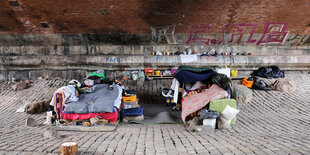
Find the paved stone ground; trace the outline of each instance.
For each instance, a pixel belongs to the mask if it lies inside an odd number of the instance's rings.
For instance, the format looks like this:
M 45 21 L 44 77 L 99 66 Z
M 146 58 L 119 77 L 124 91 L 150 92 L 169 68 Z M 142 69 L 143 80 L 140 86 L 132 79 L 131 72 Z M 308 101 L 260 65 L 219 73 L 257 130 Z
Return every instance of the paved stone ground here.
M 0 82 L 0 154 L 57 154 L 60 152 L 59 145 L 63 140 L 74 140 L 78 141 L 78 149 L 80 154 L 190 154 L 310 154 L 310 137 L 309 133 L 310 125 L 310 89 L 310 74 L 299 74 L 297 75 L 288 75 L 288 77 L 297 83 L 297 91 L 293 93 L 284 93 L 273 91 L 254 91 L 254 98 L 250 103 L 238 105 L 238 109 L 241 110 L 237 118 L 236 124 L 231 129 L 222 131 L 216 130 L 214 134 L 198 133 L 191 133 L 186 131 L 183 125 L 120 125 L 115 132 L 58 132 L 65 137 L 56 139 L 47 139 L 42 136 L 48 127 L 44 126 L 34 127 L 25 127 L 25 119 L 30 116 L 35 118 L 38 122 L 43 123 L 45 118 L 44 114 L 32 115 L 24 113 L 16 113 L 16 109 L 28 102 L 33 102 L 50 97 L 53 91 L 65 83 L 61 80 L 40 80 L 35 82 L 31 88 L 17 92 L 11 91 L 11 85 L 6 82 Z M 144 87 L 153 85 L 155 81 L 147 81 Z M 271 82 L 275 80 L 268 80 Z

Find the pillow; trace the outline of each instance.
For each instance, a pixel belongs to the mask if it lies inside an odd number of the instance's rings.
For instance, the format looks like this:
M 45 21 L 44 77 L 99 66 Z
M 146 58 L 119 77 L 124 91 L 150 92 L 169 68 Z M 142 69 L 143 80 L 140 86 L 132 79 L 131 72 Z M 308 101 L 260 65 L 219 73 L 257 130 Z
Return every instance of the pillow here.
M 223 111 L 221 115 L 228 120 L 229 123 L 235 116 L 236 116 L 239 111 L 240 110 L 235 109 L 237 108 L 232 108 L 231 106 L 227 105 Z

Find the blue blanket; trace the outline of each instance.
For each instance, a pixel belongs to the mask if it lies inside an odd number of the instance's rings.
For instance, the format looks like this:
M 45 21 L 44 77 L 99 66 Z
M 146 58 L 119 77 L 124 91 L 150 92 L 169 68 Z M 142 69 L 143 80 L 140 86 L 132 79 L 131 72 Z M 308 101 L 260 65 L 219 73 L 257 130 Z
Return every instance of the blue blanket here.
M 182 70 L 178 72 L 177 72 L 174 77 L 180 82 L 186 83 L 190 83 L 198 81 L 203 81 L 207 79 L 213 75 L 215 73 L 217 73 L 215 71 L 211 70 L 200 72 L 194 72 L 186 70 Z
M 114 101 L 118 98 L 119 93 L 119 89 L 117 88 L 116 84 L 112 84 L 113 88 L 112 90 L 108 89 L 109 85 L 107 84 L 99 84 L 92 87 L 88 90 L 86 90 L 87 94 L 82 94 L 79 96 L 79 100 L 75 102 L 70 102 L 66 104 L 65 109 L 65 113 L 96 113 L 113 112 L 114 105 Z

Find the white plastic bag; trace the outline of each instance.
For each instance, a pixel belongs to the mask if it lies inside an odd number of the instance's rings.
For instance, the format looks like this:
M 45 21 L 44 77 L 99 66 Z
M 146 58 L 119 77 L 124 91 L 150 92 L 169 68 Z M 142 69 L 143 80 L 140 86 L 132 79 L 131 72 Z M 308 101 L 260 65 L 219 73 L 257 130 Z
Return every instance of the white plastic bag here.
M 221 115 L 229 121 L 227 122 L 231 122 L 231 121 L 239 112 L 240 111 L 235 108 L 233 108 L 228 105 L 227 105 L 223 111 Z

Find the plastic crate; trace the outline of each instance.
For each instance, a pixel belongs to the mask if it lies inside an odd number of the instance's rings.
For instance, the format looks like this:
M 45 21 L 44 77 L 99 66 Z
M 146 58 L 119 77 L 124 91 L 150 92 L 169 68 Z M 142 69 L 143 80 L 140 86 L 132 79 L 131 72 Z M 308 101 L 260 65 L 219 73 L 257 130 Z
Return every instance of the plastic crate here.
M 89 76 L 94 76 L 95 75 L 101 78 L 102 80 L 105 79 L 105 73 L 100 73 L 90 72 Z
M 130 97 L 123 96 L 122 98 L 124 103 L 125 102 L 135 102 L 137 97 L 135 96 L 137 95 L 132 95 L 134 96 L 128 96 Z

